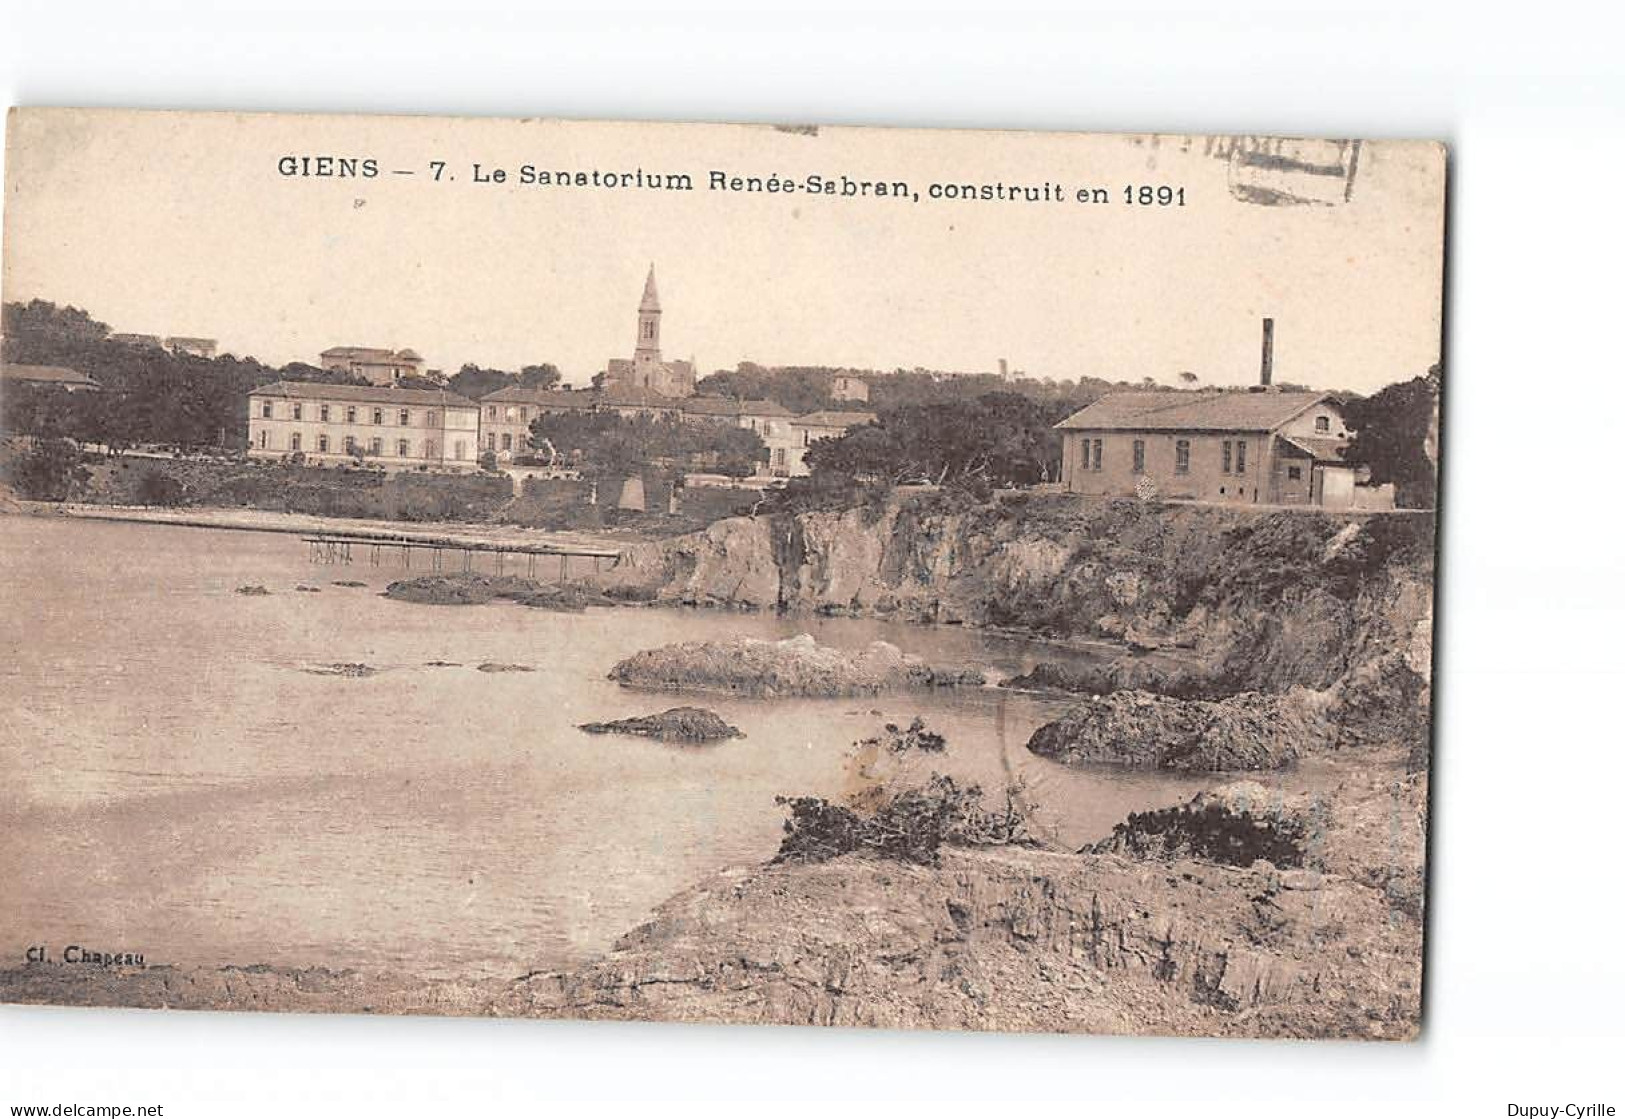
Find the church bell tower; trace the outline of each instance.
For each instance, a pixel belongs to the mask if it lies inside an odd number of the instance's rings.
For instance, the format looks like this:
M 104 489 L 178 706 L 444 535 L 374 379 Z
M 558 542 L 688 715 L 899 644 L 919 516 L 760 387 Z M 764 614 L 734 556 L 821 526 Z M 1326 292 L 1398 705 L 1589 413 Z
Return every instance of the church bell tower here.
M 637 337 L 633 360 L 638 385 L 642 387 L 653 387 L 663 369 L 659 342 L 661 311 L 653 264 L 651 263 L 638 312 Z

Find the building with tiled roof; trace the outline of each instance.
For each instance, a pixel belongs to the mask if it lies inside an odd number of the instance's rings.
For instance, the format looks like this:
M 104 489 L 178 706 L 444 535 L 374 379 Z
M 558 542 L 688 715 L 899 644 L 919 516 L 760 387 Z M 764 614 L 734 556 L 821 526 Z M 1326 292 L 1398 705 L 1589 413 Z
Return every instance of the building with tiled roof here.
M 170 336 L 163 339 L 164 348 L 175 354 L 183 354 L 211 360 L 216 355 L 217 341 L 211 338 L 188 336 Z
M 361 377 L 374 384 L 391 385 L 403 377 L 422 375 L 423 358 L 410 348 L 395 351 L 385 348 L 357 346 L 339 346 L 323 350 L 319 356 L 319 363 L 322 368 Z
M 58 389 L 69 392 L 82 391 L 98 391 L 101 386 L 94 378 L 71 368 L 61 366 L 0 363 L 0 382 Z
M 1129 496 L 1153 491 L 1160 498 L 1255 504 L 1351 506 L 1357 502 L 1355 468 L 1341 460 L 1349 435 L 1341 412 L 1325 393 L 1275 390 L 1266 385 L 1252 391 L 1176 391 L 1111 393 L 1057 424 L 1063 436 L 1062 480 L 1066 491 L 1083 494 Z
M 477 467 L 480 408 L 473 401 L 445 389 L 412 389 L 381 385 L 324 384 L 316 382 L 280 381 L 257 388 L 249 394 L 249 456 L 276 459 L 297 455 L 315 463 L 339 463 L 358 460 L 389 469 L 425 468 L 471 470 Z

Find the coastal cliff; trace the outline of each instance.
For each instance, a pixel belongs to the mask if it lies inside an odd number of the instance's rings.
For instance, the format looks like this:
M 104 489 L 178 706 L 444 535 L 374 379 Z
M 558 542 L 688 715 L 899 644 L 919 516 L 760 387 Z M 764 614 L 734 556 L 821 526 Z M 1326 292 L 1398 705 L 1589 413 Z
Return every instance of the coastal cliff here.
M 940 493 L 860 508 L 722 520 L 695 534 L 633 547 L 606 580 L 664 602 L 761 610 L 811 611 L 1007 629 L 1048 639 L 1114 641 L 1133 654 L 1116 667 L 1112 685 L 1210 699 L 1250 690 L 1276 692 L 1299 686 L 1324 690 L 1352 671 L 1430 640 L 1434 525 L 1430 514 L 1349 517 L 1310 510 L 1272 511 L 1019 495 L 965 508 Z

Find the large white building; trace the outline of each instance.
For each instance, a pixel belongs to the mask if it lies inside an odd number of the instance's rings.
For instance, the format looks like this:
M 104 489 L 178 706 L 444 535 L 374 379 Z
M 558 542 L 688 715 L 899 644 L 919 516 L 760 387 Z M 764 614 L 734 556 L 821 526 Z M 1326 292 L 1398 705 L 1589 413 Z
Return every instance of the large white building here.
M 256 458 L 281 458 L 297 454 L 314 463 L 338 463 L 357 459 L 389 469 L 428 468 L 466 470 L 478 468 L 480 411 L 474 402 L 446 390 L 406 389 L 384 386 L 281 381 L 254 390 L 249 397 L 249 456 Z

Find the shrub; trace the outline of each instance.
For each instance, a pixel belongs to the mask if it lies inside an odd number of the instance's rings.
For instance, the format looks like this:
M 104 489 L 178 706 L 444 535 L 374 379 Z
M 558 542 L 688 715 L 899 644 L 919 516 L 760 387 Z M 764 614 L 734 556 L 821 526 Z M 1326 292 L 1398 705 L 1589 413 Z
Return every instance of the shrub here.
M 912 777 L 908 768 L 912 755 L 944 753 L 946 738 L 929 730 L 917 717 L 904 729 L 888 723 L 881 734 L 856 743 L 848 761 L 852 791 L 843 805 L 817 797 L 776 797 L 776 803 L 789 809 L 784 838 L 773 862 L 822 862 L 854 851 L 924 865 L 936 865 L 942 844 L 965 846 L 1032 845 L 1027 826 L 1030 808 L 1022 803 L 1021 785 L 1006 787 L 1003 806 L 992 810 L 985 807 L 983 791 L 977 783 L 961 784 L 951 776 L 933 772 L 922 782 Z
M 7 478 L 24 498 L 46 501 L 64 501 L 89 478 L 76 445 L 68 439 L 38 439 L 11 463 Z
M 150 506 L 174 506 L 182 503 L 185 495 L 185 486 L 177 479 L 158 469 L 153 469 L 144 473 L 135 486 L 135 496 L 138 504 Z
M 941 845 L 971 846 L 1032 845 L 1027 828 L 1028 812 L 1017 801 L 1019 789 L 1008 789 L 1003 808 L 991 812 L 983 806 L 983 790 L 975 783 L 961 785 L 951 776 L 933 773 L 924 787 L 910 787 L 883 801 L 871 816 L 815 797 L 776 797 L 776 803 L 790 808 L 783 841 L 773 862 L 822 862 L 854 851 L 921 865 L 937 865 Z

